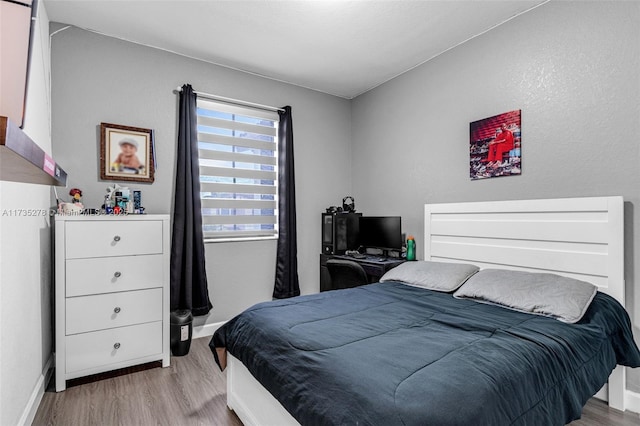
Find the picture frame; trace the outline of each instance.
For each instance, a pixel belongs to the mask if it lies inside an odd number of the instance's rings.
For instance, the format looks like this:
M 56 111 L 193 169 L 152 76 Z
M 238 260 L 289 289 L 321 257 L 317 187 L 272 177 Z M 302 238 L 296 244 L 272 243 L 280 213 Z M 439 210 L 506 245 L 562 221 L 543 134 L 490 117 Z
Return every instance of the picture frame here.
M 100 179 L 105 180 L 112 180 L 150 183 L 154 183 L 155 162 L 154 131 L 149 129 L 102 122 L 100 126 Z
M 521 148 L 522 144 L 521 131 L 521 110 L 513 110 L 472 122 L 468 125 L 470 130 L 469 149 L 470 180 L 476 180 L 504 176 L 522 175 L 522 159 Z

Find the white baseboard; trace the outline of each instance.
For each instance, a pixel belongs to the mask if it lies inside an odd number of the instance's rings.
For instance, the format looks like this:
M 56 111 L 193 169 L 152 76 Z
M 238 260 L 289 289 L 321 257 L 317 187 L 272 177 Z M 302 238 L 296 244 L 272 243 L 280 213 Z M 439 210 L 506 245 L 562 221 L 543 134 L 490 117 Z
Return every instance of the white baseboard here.
M 640 413 L 640 393 L 633 392 L 627 389 L 625 392 L 625 406 L 626 410 L 636 413 Z
M 27 426 L 32 424 L 50 378 L 53 373 L 53 354 L 50 354 L 49 358 L 46 363 L 40 376 L 38 379 L 27 404 L 18 423 L 19 426 Z
M 192 337 L 193 339 L 205 337 L 212 336 L 219 327 L 226 323 L 226 320 L 221 322 L 201 325 L 202 326 L 194 326 L 192 332 Z

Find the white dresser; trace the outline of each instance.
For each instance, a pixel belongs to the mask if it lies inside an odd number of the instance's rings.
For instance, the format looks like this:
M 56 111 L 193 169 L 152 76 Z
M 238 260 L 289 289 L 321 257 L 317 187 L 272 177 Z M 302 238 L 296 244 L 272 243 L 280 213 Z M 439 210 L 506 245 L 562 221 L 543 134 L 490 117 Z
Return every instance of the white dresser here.
M 89 216 L 77 215 L 56 215 L 55 220 L 55 340 L 56 392 L 66 389 L 66 380 L 153 361 L 161 360 L 164 368 L 170 365 L 169 326 L 169 268 L 170 244 L 168 215 Z

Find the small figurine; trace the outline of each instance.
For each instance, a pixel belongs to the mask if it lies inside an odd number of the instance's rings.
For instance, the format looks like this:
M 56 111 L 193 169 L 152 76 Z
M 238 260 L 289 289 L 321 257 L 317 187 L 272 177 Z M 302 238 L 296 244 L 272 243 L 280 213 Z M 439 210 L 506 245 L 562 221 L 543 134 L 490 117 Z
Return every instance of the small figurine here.
M 59 202 L 58 209 L 58 214 L 78 214 L 83 213 L 84 207 L 81 201 L 82 196 L 82 192 L 79 188 L 74 188 L 70 190 L 69 194 L 72 198 L 71 203 L 63 202 Z
M 82 193 L 82 192 L 80 189 L 76 188 L 72 188 L 69 193 L 72 197 L 72 203 L 81 203 Z

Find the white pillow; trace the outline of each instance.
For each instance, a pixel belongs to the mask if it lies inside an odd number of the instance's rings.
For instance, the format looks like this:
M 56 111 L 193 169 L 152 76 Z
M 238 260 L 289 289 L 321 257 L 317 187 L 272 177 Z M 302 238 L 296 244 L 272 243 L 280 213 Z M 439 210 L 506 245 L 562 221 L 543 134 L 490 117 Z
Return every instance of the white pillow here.
M 477 266 L 469 264 L 426 261 L 407 261 L 390 270 L 381 277 L 380 282 L 391 281 L 398 281 L 409 285 L 426 288 L 432 290 L 444 292 L 452 292 L 462 285 L 468 278 L 479 270 Z
M 479 272 L 472 277 L 454 293 L 454 297 L 472 299 L 479 302 L 499 305 L 511 309 L 523 312 L 551 317 L 567 323 L 574 323 L 580 320 L 586 311 L 597 292 L 597 288 L 590 283 L 549 273 L 536 273 L 520 271 L 491 269 L 486 269 Z

